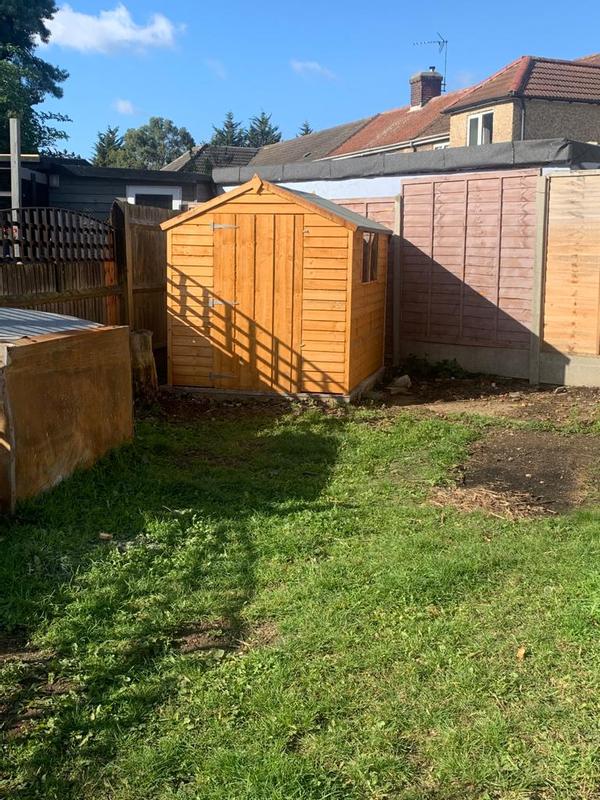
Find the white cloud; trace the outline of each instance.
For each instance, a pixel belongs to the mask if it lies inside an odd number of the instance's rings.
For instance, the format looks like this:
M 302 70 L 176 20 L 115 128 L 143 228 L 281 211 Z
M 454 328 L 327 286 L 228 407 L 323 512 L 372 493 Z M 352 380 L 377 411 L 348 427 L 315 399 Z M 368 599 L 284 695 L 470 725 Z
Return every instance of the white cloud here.
M 176 33 L 181 29 L 160 13 L 153 14 L 145 25 L 139 25 L 135 23 L 129 10 L 120 2 L 113 10 L 100 11 L 97 15 L 87 14 L 75 11 L 69 4 L 62 5 L 52 19 L 44 21 L 51 33 L 50 43 L 84 52 L 108 53 L 121 48 L 129 48 L 144 49 L 150 47 L 171 47 L 174 43 Z
M 130 100 L 118 98 L 114 103 L 114 107 L 119 114 L 128 115 L 132 115 L 136 113 L 136 110 L 133 104 Z
M 205 63 L 208 68 L 218 79 L 223 80 L 227 79 L 227 72 L 225 67 L 223 63 L 216 59 L 210 58 L 206 58 Z
M 330 80 L 336 77 L 333 72 L 316 61 L 303 61 L 292 59 L 290 62 L 291 69 L 298 74 L 306 76 L 309 75 L 317 76 L 326 78 Z

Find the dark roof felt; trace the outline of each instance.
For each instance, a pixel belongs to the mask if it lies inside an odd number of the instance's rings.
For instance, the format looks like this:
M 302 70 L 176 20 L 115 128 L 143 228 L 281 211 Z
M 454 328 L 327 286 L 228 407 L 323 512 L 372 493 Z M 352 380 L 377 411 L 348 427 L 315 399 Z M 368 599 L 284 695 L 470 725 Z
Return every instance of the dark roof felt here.
M 176 183 L 194 183 L 210 181 L 210 176 L 187 172 L 174 173 L 161 170 L 152 170 L 94 166 L 90 165 L 66 164 L 58 164 L 53 167 L 52 171 L 62 174 L 67 174 L 83 178 L 115 180 L 114 179 L 151 181 L 155 183 L 171 184 Z
M 389 175 L 403 176 L 436 173 L 449 173 L 478 170 L 539 166 L 568 166 L 572 168 L 581 168 L 600 165 L 600 146 L 560 138 L 554 139 L 505 142 L 474 147 L 460 147 L 414 152 L 389 152 L 338 159 L 330 159 L 313 162 L 215 169 L 213 179 L 218 186 L 231 186 L 246 182 L 256 173 L 265 180 L 278 183 L 315 180 L 338 180 Z

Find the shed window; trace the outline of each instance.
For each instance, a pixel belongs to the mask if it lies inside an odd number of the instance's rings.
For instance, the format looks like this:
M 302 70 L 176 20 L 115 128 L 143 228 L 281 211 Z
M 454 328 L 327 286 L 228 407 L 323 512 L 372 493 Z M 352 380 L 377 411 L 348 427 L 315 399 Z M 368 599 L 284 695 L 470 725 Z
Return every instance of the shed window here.
M 365 232 L 363 235 L 363 249 L 362 272 L 362 282 L 366 283 L 378 280 L 377 279 L 378 251 L 378 238 L 376 234 L 371 232 Z
M 493 111 L 486 112 L 469 116 L 468 121 L 468 146 L 487 144 L 493 143 Z

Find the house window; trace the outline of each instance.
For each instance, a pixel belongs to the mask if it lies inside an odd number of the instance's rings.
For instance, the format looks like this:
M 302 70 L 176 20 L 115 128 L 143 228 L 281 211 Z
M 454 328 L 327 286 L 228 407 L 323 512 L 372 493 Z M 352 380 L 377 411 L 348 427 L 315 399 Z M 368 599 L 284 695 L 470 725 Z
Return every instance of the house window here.
M 493 143 L 493 112 L 489 111 L 469 116 L 467 121 L 468 129 L 468 146 L 487 144 Z
M 367 233 L 363 233 L 363 247 L 362 274 L 361 278 L 363 283 L 368 283 L 377 280 L 378 250 L 378 238 L 376 234 L 371 232 Z
M 127 185 L 126 192 L 127 201 L 132 204 L 153 206 L 175 210 L 180 210 L 182 202 L 182 190 L 180 186 L 172 186 L 166 185 L 162 186 L 150 185 Z

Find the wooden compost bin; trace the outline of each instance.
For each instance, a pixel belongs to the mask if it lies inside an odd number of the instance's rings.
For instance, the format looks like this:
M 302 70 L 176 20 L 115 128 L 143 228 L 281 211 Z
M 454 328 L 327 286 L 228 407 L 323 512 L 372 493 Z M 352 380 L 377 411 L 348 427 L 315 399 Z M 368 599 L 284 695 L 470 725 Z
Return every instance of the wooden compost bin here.
M 89 466 L 110 449 L 131 439 L 133 432 L 131 377 L 128 327 L 107 326 L 66 316 L 23 309 L 0 308 L 0 510 L 13 511 L 17 501 L 34 495 L 57 484 L 79 467 Z
M 381 225 L 322 198 L 273 185 L 255 176 L 251 181 L 161 224 L 167 232 L 167 281 L 169 384 L 241 393 L 324 394 L 351 398 L 375 381 L 383 366 L 387 253 L 391 231 Z

